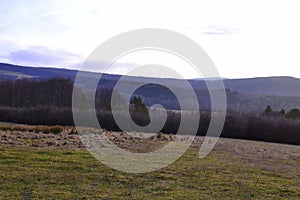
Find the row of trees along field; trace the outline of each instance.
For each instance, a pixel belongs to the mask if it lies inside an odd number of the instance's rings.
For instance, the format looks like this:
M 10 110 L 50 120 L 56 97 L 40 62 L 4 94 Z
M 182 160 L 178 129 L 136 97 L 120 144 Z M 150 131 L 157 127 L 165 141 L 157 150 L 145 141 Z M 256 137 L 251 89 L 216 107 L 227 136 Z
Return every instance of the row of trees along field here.
M 70 80 L 60 79 L 52 79 L 43 81 L 33 80 L 0 81 L 0 121 L 38 125 L 74 125 L 72 111 L 72 98 L 73 84 Z M 283 111 L 279 112 L 274 111 L 269 106 L 262 114 L 252 113 L 227 112 L 225 124 L 222 133 L 223 137 L 246 139 L 295 144 L 300 144 L 300 119 L 299 121 L 300 112 L 297 108 L 287 112 Z M 97 89 L 95 102 L 96 106 L 98 120 L 102 128 L 115 131 L 121 131 L 115 122 L 110 107 L 112 89 Z M 140 125 L 146 125 L 150 122 L 148 109 L 141 97 L 136 96 L 131 98 L 130 105 L 130 113 L 133 120 Z M 165 133 L 176 133 L 181 122 L 181 112 L 167 111 L 167 119 L 165 124 L 161 131 Z M 210 122 L 210 112 L 202 112 L 201 118 L 197 132 L 198 135 L 205 135 Z M 191 113 L 186 112 L 186 117 L 193 120 L 195 116 Z M 86 96 L 82 94 L 82 99 Z M 120 95 L 120 101 L 123 101 Z
M 279 111 L 273 111 L 273 110 L 270 105 L 268 105 L 265 110 L 264 114 L 270 116 L 284 116 L 289 119 L 300 119 L 300 110 L 296 108 L 292 109 L 291 110 L 286 112 L 284 109 L 283 109 Z

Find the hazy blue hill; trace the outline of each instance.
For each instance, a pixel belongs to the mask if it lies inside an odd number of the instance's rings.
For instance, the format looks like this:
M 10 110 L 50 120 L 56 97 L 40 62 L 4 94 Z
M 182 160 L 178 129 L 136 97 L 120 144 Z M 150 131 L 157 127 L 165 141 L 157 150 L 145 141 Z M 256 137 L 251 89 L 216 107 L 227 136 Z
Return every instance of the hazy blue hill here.
M 300 96 L 300 79 L 295 78 L 291 77 L 265 77 L 261 78 L 239 79 L 230 79 L 224 80 L 225 87 L 231 90 L 237 91 L 243 93 L 252 94 L 256 94 L 260 95 L 265 94 L 271 95 L 290 96 Z
M 300 79 L 295 78 L 291 77 L 263 77 L 261 78 L 235 79 L 224 79 L 224 84 L 226 88 L 237 92 L 246 94 L 265 95 L 292 96 L 300 96 Z M 27 67 L 8 64 L 0 63 L 0 79 L 15 79 L 20 78 L 43 79 L 47 79 L 59 77 L 64 78 L 69 78 L 73 81 L 75 77 L 78 70 L 74 70 L 58 68 L 32 67 Z M 194 80 L 190 80 L 190 82 L 194 88 L 201 89 L 206 89 L 206 85 L 204 79 L 198 79 Z M 145 81 L 158 80 L 154 78 L 136 77 L 127 77 L 127 82 L 137 82 L 141 83 Z M 116 81 L 121 77 L 117 75 L 104 74 L 102 78 L 106 80 L 106 84 L 110 85 L 111 88 L 114 84 L 109 83 L 108 81 Z M 174 85 L 177 87 L 183 87 L 182 80 L 170 79 L 164 79 L 163 82 L 167 84 Z M 206 81 L 214 82 L 214 79 L 209 79 Z M 97 76 L 100 74 L 90 73 Z

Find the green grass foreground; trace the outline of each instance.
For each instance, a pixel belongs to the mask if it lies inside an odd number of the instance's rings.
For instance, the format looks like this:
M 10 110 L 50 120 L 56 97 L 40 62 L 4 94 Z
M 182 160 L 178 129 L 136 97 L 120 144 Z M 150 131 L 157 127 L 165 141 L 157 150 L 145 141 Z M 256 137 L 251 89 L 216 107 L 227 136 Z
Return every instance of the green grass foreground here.
M 263 169 L 242 160 L 233 157 L 229 154 L 214 151 L 209 156 L 204 159 L 198 159 L 197 149 L 191 149 L 180 159 L 168 167 L 155 172 L 143 174 L 129 174 L 120 172 L 109 168 L 101 163 L 84 150 L 46 150 L 34 148 L 6 147 L 0 146 L 0 199 L 300 199 L 300 177 L 296 170 L 294 173 L 281 173 L 280 170 Z M 279 160 L 273 162 L 285 162 Z

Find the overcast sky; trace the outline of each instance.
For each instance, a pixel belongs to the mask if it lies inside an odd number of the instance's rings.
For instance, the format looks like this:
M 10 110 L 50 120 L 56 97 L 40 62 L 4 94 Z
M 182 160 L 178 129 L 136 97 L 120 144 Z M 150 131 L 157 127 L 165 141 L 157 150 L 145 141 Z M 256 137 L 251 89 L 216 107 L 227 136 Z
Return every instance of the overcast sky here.
M 293 1 L 285 0 L 278 1 L 256 0 L 235 1 L 229 0 L 190 1 L 160 0 L 143 1 L 139 0 L 102 1 L 74 0 L 65 1 L 59 0 L 48 1 L 26 0 L 0 0 L 0 62 L 3 62 L 33 66 L 44 66 L 74 68 L 78 68 L 93 50 L 104 41 L 120 33 L 140 28 L 160 28 L 169 29 L 184 34 L 201 45 L 215 63 L 222 77 L 231 78 L 238 78 L 264 76 L 289 76 L 300 77 L 300 58 L 299 54 L 300 40 L 300 20 L 299 4 L 297 0 Z M 123 74 L 122 67 L 113 73 Z M 125 61 L 135 63 L 134 59 Z M 185 74 L 191 78 L 194 74 Z

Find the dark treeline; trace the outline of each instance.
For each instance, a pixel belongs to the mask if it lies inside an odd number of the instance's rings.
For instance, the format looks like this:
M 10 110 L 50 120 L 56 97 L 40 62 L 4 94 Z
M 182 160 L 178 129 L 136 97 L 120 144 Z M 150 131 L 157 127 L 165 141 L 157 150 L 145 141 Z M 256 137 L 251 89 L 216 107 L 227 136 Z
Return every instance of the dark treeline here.
M 23 108 L 30 108 L 39 107 L 36 109 L 40 109 L 43 107 L 51 107 L 55 109 L 55 107 L 60 108 L 72 108 L 72 102 L 73 82 L 68 79 L 61 79 L 57 78 L 57 79 L 44 80 L 44 81 L 22 79 L 20 80 L 8 80 L 0 81 L 0 107 Z M 97 109 L 110 109 L 110 102 L 112 91 L 112 89 L 101 88 L 96 91 L 96 101 L 95 101 Z M 85 98 L 83 94 L 81 98 Z M 80 100 L 84 103 L 84 99 Z
M 72 95 L 73 85 L 70 80 L 58 79 L 51 79 L 53 80 L 41 81 L 18 80 L 16 81 L 0 81 L 0 121 L 29 124 L 34 125 L 74 125 L 71 104 L 72 106 Z M 256 140 L 300 145 L 300 120 L 295 119 L 293 120 L 281 115 L 251 114 L 244 114 L 233 112 L 228 112 L 226 118 L 225 126 L 222 132 L 222 137 Z M 113 118 L 110 108 L 111 89 L 101 89 L 97 91 L 96 98 L 97 117 L 102 128 L 115 131 L 120 131 Z M 178 112 L 168 111 L 167 120 L 161 131 L 165 133 L 176 133 L 181 121 L 181 114 Z M 210 116 L 209 112 L 202 112 L 201 118 L 197 133 L 199 135 L 205 135 L 210 121 Z M 130 115 L 137 124 L 145 124 L 149 123 L 149 117 L 142 112 L 134 112 Z M 187 116 L 193 120 L 193 113 Z M 298 112 L 293 111 L 293 115 Z M 90 121 L 87 116 L 86 121 Z
M 291 144 L 300 145 L 300 120 L 290 120 L 285 117 L 247 114 L 227 113 L 225 124 L 221 136 L 229 138 L 244 139 Z M 0 121 L 4 121 L 18 123 L 22 123 L 34 125 L 74 125 L 71 108 L 49 108 L 45 107 L 23 108 L 7 108 L 2 107 L 0 110 Z M 101 110 L 97 112 L 98 120 L 102 128 L 114 131 L 120 131 L 120 130 L 115 122 L 111 112 L 108 110 Z M 165 133 L 171 133 L 175 134 L 177 131 L 180 123 L 181 113 L 169 112 L 168 111 L 167 120 L 161 131 Z M 197 135 L 205 136 L 206 134 L 210 120 L 210 113 L 202 113 L 200 123 L 198 128 Z M 138 124 L 147 124 L 149 121 L 147 116 L 136 113 L 131 115 L 134 121 Z M 89 121 L 88 115 L 85 122 Z M 189 117 L 193 118 L 193 114 Z M 131 132 L 135 130 L 127 130 Z M 189 134 L 188 130 L 186 134 Z
M 7 81 L 0 81 L 0 105 L 10 107 L 17 107 L 19 108 L 24 107 L 47 106 L 52 106 L 61 108 L 64 107 L 71 107 L 72 103 L 72 95 L 73 85 L 71 81 L 66 79 L 53 79 L 45 81 L 30 80 L 22 79 L 23 80 Z

